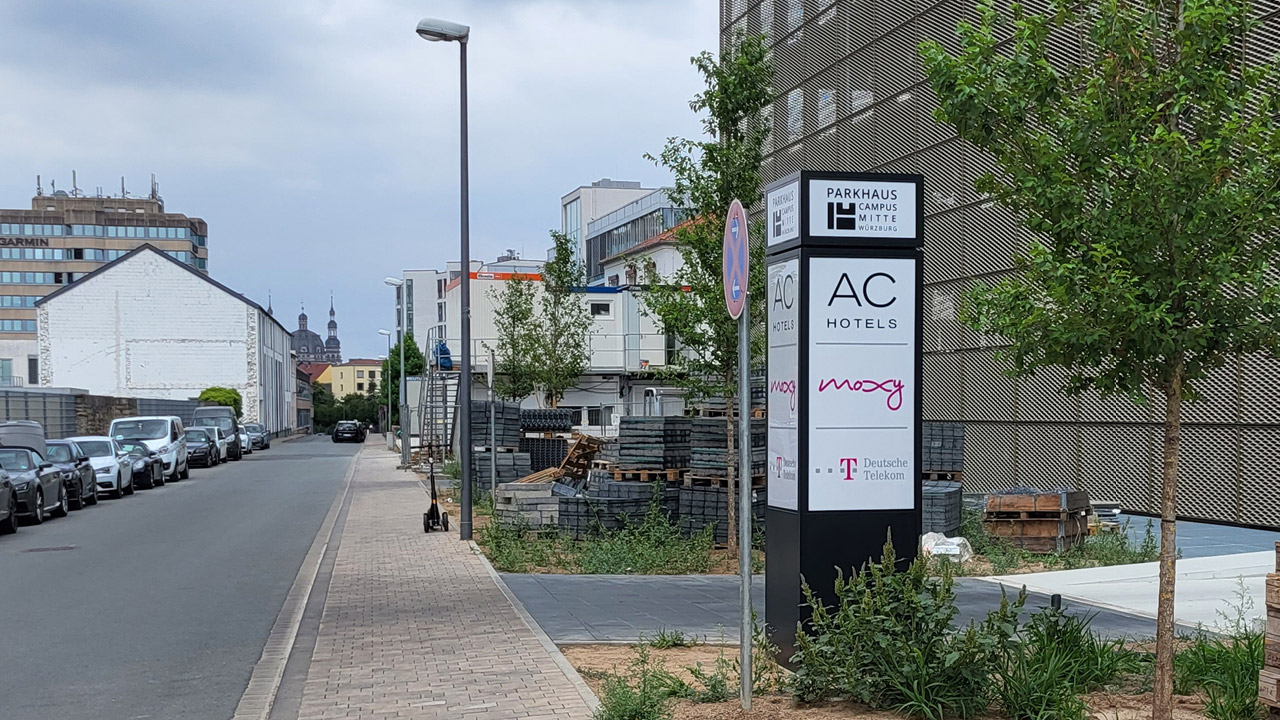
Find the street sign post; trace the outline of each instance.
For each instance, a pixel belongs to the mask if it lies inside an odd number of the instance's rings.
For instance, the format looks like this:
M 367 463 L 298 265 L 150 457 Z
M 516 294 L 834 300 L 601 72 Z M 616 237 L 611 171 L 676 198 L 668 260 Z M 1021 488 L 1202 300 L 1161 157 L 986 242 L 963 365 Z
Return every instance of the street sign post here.
M 767 267 L 768 391 L 766 623 L 784 662 L 794 654 L 796 626 L 809 618 L 800 586 L 806 582 L 819 601 L 832 606 L 837 569 L 847 575 L 878 559 L 887 537 L 891 537 L 899 563 L 915 558 L 921 527 L 920 443 L 922 178 L 918 176 L 804 171 L 771 184 L 765 191 Z
M 749 240 L 746 214 L 740 200 L 734 199 L 727 214 L 724 235 L 722 269 L 726 307 L 730 316 L 738 321 L 738 507 L 740 598 L 740 701 L 743 709 L 750 711 L 752 696 L 752 657 L 751 554 L 752 522 L 750 425 L 749 314 L 746 310 L 749 278 Z

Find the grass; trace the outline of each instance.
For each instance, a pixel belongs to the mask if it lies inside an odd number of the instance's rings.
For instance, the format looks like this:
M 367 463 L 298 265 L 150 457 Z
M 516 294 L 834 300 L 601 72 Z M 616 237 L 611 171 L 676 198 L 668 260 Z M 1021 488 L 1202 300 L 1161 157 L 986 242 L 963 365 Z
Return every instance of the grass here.
M 667 649 L 677 647 L 692 647 L 700 644 L 696 637 L 689 635 L 678 629 L 660 628 L 653 638 L 643 639 L 648 646 L 657 649 Z
M 1056 553 L 1031 553 L 1014 546 L 1005 539 L 988 534 L 982 523 L 983 512 L 966 508 L 963 512 L 960 535 L 968 540 L 977 557 L 975 561 L 957 564 L 948 558 L 940 557 L 934 561 L 935 572 L 945 563 L 954 575 L 987 574 L 1001 575 L 1030 570 L 1048 570 L 1071 569 L 1151 562 L 1158 560 L 1159 544 L 1152 520 L 1148 520 L 1142 538 L 1135 540 L 1130 537 L 1128 522 L 1116 532 L 1087 537 L 1081 545 Z
M 1176 654 L 1174 662 L 1175 680 L 1175 693 L 1185 695 L 1203 692 L 1206 698 L 1205 715 L 1216 720 L 1254 720 L 1261 717 L 1265 708 L 1258 701 L 1258 675 L 1263 665 L 1265 649 L 1264 634 L 1261 627 L 1248 619 L 1254 603 L 1241 579 L 1236 592 L 1236 600 L 1228 605 L 1231 612 L 1220 612 L 1222 634 L 1214 634 L 1199 629 Z

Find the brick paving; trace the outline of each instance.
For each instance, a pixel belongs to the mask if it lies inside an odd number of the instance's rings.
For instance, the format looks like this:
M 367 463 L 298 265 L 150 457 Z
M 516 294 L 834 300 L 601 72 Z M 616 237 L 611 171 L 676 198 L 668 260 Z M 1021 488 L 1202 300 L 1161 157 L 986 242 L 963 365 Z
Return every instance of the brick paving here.
M 422 489 L 411 474 L 395 470 L 396 456 L 367 445 L 357 461 L 350 508 L 339 546 L 316 643 L 299 710 L 299 720 L 329 720 L 335 718 L 468 718 L 536 720 L 590 718 L 591 712 L 585 699 L 510 603 L 471 546 L 457 539 L 457 532 L 423 534 L 420 516 L 427 506 Z

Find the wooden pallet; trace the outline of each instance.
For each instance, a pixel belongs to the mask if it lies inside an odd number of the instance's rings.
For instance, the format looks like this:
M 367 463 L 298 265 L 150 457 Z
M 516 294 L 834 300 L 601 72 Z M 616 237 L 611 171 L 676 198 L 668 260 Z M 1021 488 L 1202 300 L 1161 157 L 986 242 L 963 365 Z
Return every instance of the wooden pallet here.
M 562 479 L 564 475 L 560 468 L 553 467 L 545 469 L 521 478 L 516 481 L 518 483 L 528 484 L 539 483 L 548 483 Z
M 924 471 L 921 475 L 923 481 L 945 481 L 962 482 L 963 473 L 959 471 Z
M 579 479 L 585 479 L 592 467 L 592 462 L 604 443 L 602 439 L 579 433 L 574 433 L 574 441 L 567 454 L 565 459 L 558 468 L 563 476 Z
M 614 482 L 652 482 L 660 480 L 670 483 L 675 483 L 680 481 L 686 471 L 682 469 L 644 470 L 627 470 L 614 467 L 612 469 Z
M 727 477 L 690 474 L 685 475 L 683 485 L 686 487 L 727 487 L 731 484 L 736 488 L 738 484 L 736 476 L 731 479 Z M 751 484 L 753 488 L 757 489 L 765 487 L 765 474 L 754 475 L 751 479 Z
M 739 415 L 736 406 L 731 410 L 720 408 L 694 408 L 687 414 L 692 417 L 717 418 L 725 418 L 730 415 L 736 417 Z M 751 408 L 749 417 L 752 419 L 763 419 L 765 416 L 765 408 Z
M 613 472 L 616 464 L 610 461 L 596 460 L 591 460 L 591 470 L 596 470 Z

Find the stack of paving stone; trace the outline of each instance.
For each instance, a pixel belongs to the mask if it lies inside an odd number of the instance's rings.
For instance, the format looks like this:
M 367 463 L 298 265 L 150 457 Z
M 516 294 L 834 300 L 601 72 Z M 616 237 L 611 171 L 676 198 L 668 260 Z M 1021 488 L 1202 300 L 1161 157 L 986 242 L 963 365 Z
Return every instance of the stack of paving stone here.
M 498 484 L 494 497 L 494 517 L 501 524 L 513 524 L 534 529 L 557 526 L 559 513 L 559 497 L 554 494 L 552 483 L 511 483 Z
M 691 419 L 690 446 L 690 475 L 700 477 L 727 478 L 729 470 L 726 418 L 721 417 L 700 417 Z M 764 475 L 767 449 L 767 428 L 763 419 L 751 421 L 752 469 L 752 476 Z M 735 446 L 737 437 L 737 425 L 735 421 Z
M 956 481 L 926 480 L 923 484 L 922 528 L 924 533 L 935 532 L 950 536 L 957 534 L 961 526 L 962 496 L 961 483 Z
M 727 489 L 719 487 L 680 487 L 678 504 L 679 524 L 682 535 L 689 536 L 697 535 L 709 525 L 715 524 L 713 541 L 718 544 L 726 544 L 728 539 L 728 512 Z M 753 491 L 752 503 L 753 511 L 753 523 L 763 527 L 766 499 L 764 492 Z
M 690 465 L 690 419 L 682 416 L 660 416 L 654 417 L 626 416 L 621 419 L 617 444 L 618 454 L 616 464 L 620 470 L 655 470 L 684 469 Z
M 527 408 L 520 410 L 520 425 L 525 432 L 568 432 L 573 429 L 575 418 L 575 411 L 571 409 L 559 408 Z
M 607 531 L 618 530 L 631 525 L 642 524 L 649 509 L 650 500 L 646 498 L 597 498 L 586 496 L 558 498 L 558 527 L 564 532 L 578 539 L 598 531 Z
M 964 424 L 955 422 L 922 422 L 922 470 L 927 473 L 958 473 L 963 470 Z
M 490 447 L 489 411 L 492 406 L 494 414 L 494 445 L 499 448 L 517 448 L 521 438 L 520 409 L 517 403 L 476 401 L 472 403 L 471 416 L 472 443 L 478 447 Z
M 514 452 L 497 452 L 495 456 L 497 477 L 496 484 L 512 483 L 532 473 L 529 453 Z M 473 453 L 473 474 L 476 479 L 474 487 L 487 493 L 491 486 L 492 476 L 490 465 L 490 451 L 481 451 Z
M 619 452 L 619 445 L 616 439 L 603 439 L 601 448 L 596 455 L 595 460 L 608 465 L 616 465 L 618 460 Z
M 553 467 L 559 467 L 566 457 L 568 452 L 568 441 L 562 438 L 524 437 L 519 440 L 519 451 L 530 455 L 532 472 L 536 472 Z

